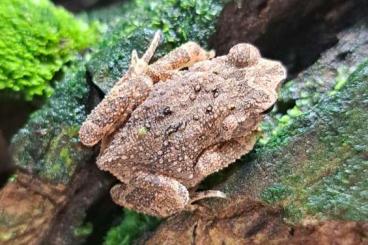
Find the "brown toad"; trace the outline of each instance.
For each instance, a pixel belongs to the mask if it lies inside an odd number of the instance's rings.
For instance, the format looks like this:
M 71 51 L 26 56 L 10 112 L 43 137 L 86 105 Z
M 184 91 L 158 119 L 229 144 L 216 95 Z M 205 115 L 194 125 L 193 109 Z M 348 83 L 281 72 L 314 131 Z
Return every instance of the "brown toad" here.
M 148 63 L 159 43 L 160 34 L 156 33 L 151 45 L 140 60 L 136 52 L 132 51 L 132 60 L 130 68 L 86 119 L 80 130 L 80 139 L 83 144 L 91 146 L 102 140 L 101 150 L 97 162 L 99 168 L 110 172 L 122 182 L 111 189 L 112 200 L 121 205 L 151 215 L 165 217 L 187 208 L 192 202 L 205 197 L 224 197 L 223 193 L 218 191 L 196 192 L 192 191 L 205 177 L 224 168 L 251 150 L 256 140 L 257 128 L 265 113 L 277 100 L 277 88 L 286 75 L 286 71 L 280 63 L 262 58 L 257 48 L 249 44 L 242 43 L 233 47 L 227 55 L 214 58 L 214 53 L 206 51 L 194 42 L 186 43 L 150 65 Z

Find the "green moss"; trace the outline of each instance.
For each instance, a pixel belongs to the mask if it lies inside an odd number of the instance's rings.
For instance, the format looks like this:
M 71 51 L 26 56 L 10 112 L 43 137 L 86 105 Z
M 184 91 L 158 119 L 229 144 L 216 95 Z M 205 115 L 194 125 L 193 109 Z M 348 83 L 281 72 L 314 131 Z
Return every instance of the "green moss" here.
M 349 75 L 350 73 L 346 67 L 342 67 L 337 71 L 338 73 L 336 77 L 336 83 L 334 87 L 334 90 L 337 91 L 341 89 L 345 84 L 348 80 Z
M 15 164 L 30 171 L 35 174 L 53 181 L 67 183 L 70 179 L 77 167 L 85 163 L 88 158 L 92 155 L 92 149 L 83 146 L 79 141 L 78 132 L 80 125 L 84 120 L 87 114 L 85 106 L 86 105 L 89 91 L 86 80 L 86 72 L 83 62 L 78 66 L 70 69 L 67 76 L 56 85 L 54 94 L 50 98 L 48 102 L 39 110 L 32 114 L 25 127 L 18 132 L 12 140 L 14 151 L 13 157 Z
M 312 216 L 323 219 L 368 220 L 368 214 L 368 182 L 366 177 L 368 172 L 368 162 L 366 158 L 366 152 L 368 152 L 368 135 L 366 130 L 368 126 L 368 116 L 367 112 L 368 104 L 368 86 L 366 82 L 368 78 L 368 61 L 349 77 L 342 88 L 333 95 L 326 95 L 314 110 L 299 117 L 291 124 L 284 128 L 282 135 L 283 141 L 277 134 L 277 140 L 271 139 L 269 144 L 257 149 L 257 154 L 263 154 L 259 160 L 268 164 L 273 163 L 272 168 L 267 171 L 273 171 L 272 175 L 277 176 L 277 185 L 273 184 L 264 189 L 261 196 L 265 202 L 272 203 L 282 200 L 289 221 L 296 222 L 308 216 Z
M 8 231 L 1 231 L 0 234 L 0 241 L 4 242 L 8 241 L 13 238 L 16 234 L 14 232 Z
M 290 189 L 286 186 L 277 182 L 262 192 L 261 195 L 262 200 L 266 202 L 266 203 L 273 204 L 281 201 L 287 198 L 291 193 Z
M 92 74 L 93 80 L 104 92 L 108 91 L 127 69 L 130 62 L 131 51 L 136 48 L 140 55 L 145 51 L 151 38 L 156 30 L 161 30 L 164 35 L 164 41 L 156 53 L 155 58 L 160 57 L 172 49 L 190 40 L 198 42 L 204 47 L 208 47 L 208 40 L 215 30 L 216 22 L 224 4 L 219 0 L 201 0 L 197 1 L 189 0 L 171 0 L 161 1 L 157 0 L 149 1 L 135 0 L 123 5 L 121 7 L 121 18 L 110 20 L 109 26 L 109 30 L 100 46 L 100 51 L 94 54 L 88 67 Z M 91 17 L 100 19 L 95 14 Z
M 75 58 L 76 52 L 90 46 L 96 42 L 97 36 L 97 29 L 95 24 L 91 27 L 84 22 L 76 19 L 69 13 L 60 7 L 56 7 L 47 0 L 2 0 L 0 3 L 0 55 L 1 59 L 0 68 L 0 90 L 12 91 L 19 93 L 27 99 L 31 99 L 36 95 L 50 95 L 53 91 L 51 82 L 56 72 L 60 71 L 63 64 Z
M 303 215 L 299 207 L 293 204 L 291 204 L 284 207 L 284 213 L 286 220 L 290 223 L 296 224 L 296 223 L 300 222 L 300 221 L 303 217 Z
M 286 114 L 279 113 L 277 108 L 272 111 L 261 125 L 263 133 L 258 143 L 262 145 L 270 144 L 274 146 L 277 146 L 288 142 L 284 141 L 289 138 L 289 130 L 288 126 L 292 125 L 297 118 L 305 113 L 309 113 L 313 111 L 313 106 L 320 102 L 321 99 L 327 96 L 334 96 L 349 80 L 349 76 L 354 72 L 345 67 L 341 67 L 337 70 L 337 74 L 335 79 L 336 83 L 332 90 L 324 93 L 320 91 L 316 92 L 318 86 L 322 86 L 323 81 L 315 82 L 317 81 L 303 81 L 305 84 L 305 88 L 298 91 L 299 95 L 299 99 L 295 101 L 295 106 L 287 110 Z M 296 82 L 292 80 L 287 82 L 282 88 L 280 95 L 280 100 L 286 97 L 291 97 L 291 94 L 296 93 L 295 86 Z
M 263 132 L 260 139 L 258 143 L 261 145 L 271 144 L 278 145 L 286 138 L 283 136 L 287 136 L 286 128 L 292 124 L 294 120 L 303 114 L 303 113 L 298 106 L 294 106 L 293 108 L 289 109 L 285 115 L 280 114 L 273 112 L 266 120 L 262 122 L 261 127 Z
M 87 223 L 79 227 L 74 228 L 73 233 L 74 236 L 77 237 L 85 237 L 89 235 L 93 232 L 93 227 L 92 223 Z
M 157 218 L 148 216 L 141 214 L 125 209 L 123 220 L 119 225 L 111 229 L 106 236 L 104 244 L 107 245 L 128 245 L 132 244 L 132 241 L 138 237 L 138 235 L 145 231 L 148 231 L 154 227 L 158 226 L 159 221 Z
M 307 70 L 294 80 L 286 81 L 283 85 L 279 94 L 278 103 L 292 104 L 295 103 L 294 107 L 288 110 L 286 114 L 279 111 L 278 106 L 269 114 L 262 126 L 264 134 L 260 141 L 263 146 L 271 140 L 273 144 L 279 144 L 283 138 L 285 139 L 284 135 L 288 136 L 288 132 L 285 132 L 285 128 L 293 123 L 296 118 L 304 113 L 309 112 L 326 95 L 334 96 L 349 80 L 348 79 L 356 67 L 349 68 L 345 66 L 342 66 L 336 69 L 336 75 L 334 79 L 321 73 L 329 74 L 330 72 L 323 70 L 327 68 L 323 66 L 317 61 L 312 67 Z M 323 79 L 330 79 L 331 81 L 326 81 Z
M 316 215 L 321 218 L 330 217 L 338 219 L 342 217 L 347 220 L 366 220 L 368 217 L 368 180 L 367 176 L 368 162 L 363 160 L 358 157 L 354 157 L 348 160 L 336 171 L 334 175 L 326 177 L 315 187 L 309 189 L 310 193 L 307 198 L 306 203 L 306 210 L 307 214 Z
M 138 129 L 138 136 L 141 137 L 142 137 L 147 134 L 148 130 L 146 127 L 142 127 Z
M 190 40 L 197 41 L 206 46 L 208 45 L 207 41 L 209 37 L 215 30 L 215 21 L 222 9 L 222 3 L 218 0 L 168 0 L 162 1 L 156 0 L 150 1 L 138 0 L 134 0 L 126 4 L 122 5 L 121 11 L 123 14 L 114 26 L 114 30 L 107 35 L 101 46 L 110 46 L 120 41 L 122 37 L 127 37 L 135 31 L 139 29 L 158 29 L 162 31 L 165 37 L 166 42 L 171 44 L 170 50 L 179 44 Z
M 16 181 L 17 177 L 17 174 L 13 174 L 8 178 L 8 182 L 12 182 Z

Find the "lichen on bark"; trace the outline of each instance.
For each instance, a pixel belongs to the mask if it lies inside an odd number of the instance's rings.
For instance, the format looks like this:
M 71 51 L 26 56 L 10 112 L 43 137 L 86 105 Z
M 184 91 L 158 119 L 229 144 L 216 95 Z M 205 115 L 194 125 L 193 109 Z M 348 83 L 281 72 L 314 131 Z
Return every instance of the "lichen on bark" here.
M 93 152 L 90 148 L 85 147 L 79 142 L 78 133 L 80 125 L 87 115 L 86 106 L 89 91 L 86 80 L 86 72 L 82 60 L 81 64 L 70 69 L 68 73 L 63 80 L 56 85 L 54 93 L 41 109 L 32 114 L 28 122 L 12 139 L 13 156 L 14 162 L 17 166 L 28 171 L 34 175 L 46 179 L 53 182 L 68 183 L 72 177 L 77 167 L 85 164 L 91 156 Z

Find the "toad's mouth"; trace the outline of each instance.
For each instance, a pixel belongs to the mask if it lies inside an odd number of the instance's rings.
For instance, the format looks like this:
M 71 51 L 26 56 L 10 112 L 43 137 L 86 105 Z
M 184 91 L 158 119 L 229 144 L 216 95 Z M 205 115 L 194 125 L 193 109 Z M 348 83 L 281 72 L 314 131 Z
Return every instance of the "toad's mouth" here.
M 269 107 L 269 108 L 262 112 L 263 115 L 267 114 L 271 112 L 275 106 L 275 104 L 273 104 L 273 105 Z

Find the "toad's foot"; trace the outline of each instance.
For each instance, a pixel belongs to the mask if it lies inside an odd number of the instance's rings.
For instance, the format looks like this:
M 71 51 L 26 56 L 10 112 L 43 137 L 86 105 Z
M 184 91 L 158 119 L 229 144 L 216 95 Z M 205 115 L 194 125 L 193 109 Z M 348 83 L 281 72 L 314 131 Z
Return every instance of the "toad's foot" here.
M 197 192 L 192 195 L 190 199 L 190 202 L 191 204 L 197 201 L 202 199 L 213 198 L 221 198 L 225 199 L 227 198 L 226 194 L 220 191 L 216 190 L 206 190 L 208 191 Z
M 122 184 L 114 186 L 111 190 L 111 196 L 116 203 L 127 208 L 136 210 L 143 213 L 150 215 L 162 217 L 166 217 L 181 211 L 185 208 L 189 202 L 189 194 L 185 186 L 171 178 L 159 175 L 154 175 L 142 172 L 137 174 L 137 176 L 130 181 L 128 185 Z
M 203 199 L 212 198 L 220 198 L 225 199 L 227 198 L 226 194 L 220 191 L 216 190 L 206 190 L 208 191 L 196 192 L 190 196 L 192 197 L 191 198 L 189 202 L 184 209 L 185 211 L 192 212 L 197 212 L 200 214 L 207 214 L 209 210 L 208 207 L 202 205 L 198 203 L 194 203 L 196 202 Z

